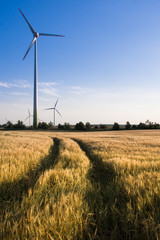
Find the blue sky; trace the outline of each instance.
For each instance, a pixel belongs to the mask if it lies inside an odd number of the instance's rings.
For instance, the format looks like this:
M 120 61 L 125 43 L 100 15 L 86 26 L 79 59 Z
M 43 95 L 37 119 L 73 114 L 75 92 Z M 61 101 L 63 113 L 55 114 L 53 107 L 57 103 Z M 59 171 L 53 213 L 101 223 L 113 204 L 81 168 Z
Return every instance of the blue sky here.
M 27 109 L 33 110 L 33 64 L 34 48 L 32 48 L 24 61 L 22 59 L 32 39 L 32 33 L 18 10 L 19 7 L 37 32 L 52 33 L 65 35 L 65 38 L 47 37 L 39 37 L 37 41 L 38 53 L 38 119 L 48 122 L 53 120 L 53 111 L 44 111 L 45 108 L 52 107 L 59 97 L 57 108 L 63 117 L 56 116 L 56 124 L 67 122 L 74 124 L 80 121 L 94 123 L 124 123 L 128 121 L 135 123 L 144 122 L 148 119 L 154 122 L 160 122 L 160 7 L 160 0 L 153 0 L 44 0 L 25 0 L 0 0 L 0 29 L 1 33 L 0 56 L 0 124 L 5 123 L 7 119 L 15 123 L 19 119 L 23 121 L 27 116 Z

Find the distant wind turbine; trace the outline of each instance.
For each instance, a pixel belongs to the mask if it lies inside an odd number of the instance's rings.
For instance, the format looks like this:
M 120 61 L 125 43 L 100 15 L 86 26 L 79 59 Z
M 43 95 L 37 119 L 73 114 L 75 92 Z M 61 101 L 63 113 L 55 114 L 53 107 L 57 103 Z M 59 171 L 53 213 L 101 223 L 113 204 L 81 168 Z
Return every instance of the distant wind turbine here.
M 30 114 L 30 110 L 28 108 L 28 117 L 23 121 L 27 121 L 25 120 L 29 119 L 29 128 L 31 126 L 30 121 L 30 117 L 32 117 L 34 116 Z
M 64 37 L 63 35 L 51 34 L 44 33 L 40 33 L 36 32 L 30 24 L 27 19 L 24 15 L 20 9 L 19 10 L 20 12 L 24 18 L 30 29 L 33 35 L 33 39 L 25 55 L 24 56 L 23 60 L 25 59 L 33 44 L 34 44 L 35 48 L 34 55 L 34 93 L 33 110 L 33 127 L 36 128 L 37 128 L 38 123 L 37 118 L 38 120 L 37 113 L 37 107 L 38 109 L 37 104 L 37 38 L 40 36 L 49 36 L 60 37 Z
M 54 106 L 55 107 L 44 109 L 47 110 L 53 110 L 53 123 L 55 127 L 55 112 L 57 112 L 62 118 L 62 116 L 56 108 L 58 102 L 58 98 Z

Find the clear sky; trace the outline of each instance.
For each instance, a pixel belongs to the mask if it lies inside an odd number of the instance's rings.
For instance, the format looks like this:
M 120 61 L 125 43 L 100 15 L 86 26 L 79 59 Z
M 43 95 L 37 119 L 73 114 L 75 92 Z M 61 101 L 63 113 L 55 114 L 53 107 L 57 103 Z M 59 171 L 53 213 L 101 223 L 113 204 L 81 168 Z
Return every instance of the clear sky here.
M 57 110 L 62 114 L 62 118 L 56 115 L 56 124 L 67 122 L 74 124 L 80 121 L 93 123 L 125 123 L 129 121 L 135 123 L 144 122 L 148 119 L 154 122 L 160 122 L 160 0 L 58 0 L 0 0 L 0 30 L 1 34 L 0 49 L 0 125 L 8 120 L 16 123 L 19 119 L 23 121 L 28 115 L 28 108 L 33 112 L 33 100 L 34 46 L 30 51 L 25 60 L 22 60 L 32 40 L 32 34 L 27 24 L 18 10 L 19 7 L 33 27 L 37 32 L 59 34 L 65 35 L 65 38 L 47 37 L 39 37 L 37 41 L 38 53 L 38 118 L 46 122 L 53 121 L 53 112 L 43 110 L 47 108 L 52 107 L 58 98 Z

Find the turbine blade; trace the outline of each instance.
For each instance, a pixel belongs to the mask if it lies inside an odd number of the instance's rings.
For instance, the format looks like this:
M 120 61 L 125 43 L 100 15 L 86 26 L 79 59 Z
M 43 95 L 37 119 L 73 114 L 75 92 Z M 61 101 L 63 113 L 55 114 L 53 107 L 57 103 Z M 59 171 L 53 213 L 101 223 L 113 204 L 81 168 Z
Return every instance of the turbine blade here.
M 28 112 L 30 116 L 30 112 L 28 108 Z
M 60 116 L 62 117 L 62 116 L 57 109 L 55 109 Z
M 35 33 L 35 32 L 31 25 L 30 24 L 27 19 L 19 8 L 18 8 L 20 12 L 24 18 L 28 25 L 33 34 Z
M 23 56 L 23 61 L 25 59 L 32 46 L 36 40 L 36 36 L 32 41 L 24 57 Z
M 55 109 L 58 102 L 58 98 L 54 106 Z
M 43 33 L 39 33 L 39 36 L 49 36 L 62 37 L 66 37 L 63 35 L 51 34 Z
M 25 122 L 29 117 L 29 116 L 24 120 Z
M 43 109 L 46 110 L 53 110 L 55 108 L 46 108 L 48 109 Z

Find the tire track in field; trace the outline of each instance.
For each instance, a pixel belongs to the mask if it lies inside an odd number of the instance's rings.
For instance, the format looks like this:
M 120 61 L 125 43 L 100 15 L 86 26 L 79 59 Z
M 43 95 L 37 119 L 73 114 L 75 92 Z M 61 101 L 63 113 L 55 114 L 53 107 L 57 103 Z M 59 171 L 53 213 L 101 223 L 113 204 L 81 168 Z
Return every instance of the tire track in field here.
M 104 162 L 100 155 L 96 154 L 93 153 L 89 148 L 86 143 L 81 140 L 73 138 L 72 140 L 73 140 L 78 144 L 81 149 L 86 155 L 89 159 L 93 166 L 89 173 L 89 177 L 90 177 L 93 183 L 98 184 L 102 187 L 104 187 L 112 181 L 116 174 L 115 175 L 114 164 L 111 162 L 104 161 L 106 162 Z
M 117 174 L 115 171 L 114 164 L 108 160 L 103 161 L 103 159 L 100 155 L 95 153 L 90 149 L 89 145 L 82 140 L 73 138 L 71 139 L 77 142 L 82 151 L 86 154 L 92 164 L 92 168 L 88 171 L 88 179 L 92 182 L 93 189 L 86 191 L 86 195 L 85 198 L 90 208 L 90 212 L 93 213 L 94 223 L 92 227 L 92 230 L 94 238 L 92 239 L 102 240 L 113 239 L 129 239 L 124 231 L 123 227 L 123 223 L 121 223 L 121 217 L 125 218 L 126 204 L 128 201 L 127 193 L 124 186 L 118 181 L 115 185 L 115 181 Z M 119 211 L 123 212 L 123 216 L 119 214 Z M 114 238 L 114 231 L 117 231 L 115 236 L 117 237 Z M 117 222 L 114 220 L 117 219 Z
M 109 236 L 109 227 L 108 215 L 110 215 L 110 206 L 115 200 L 114 198 L 110 200 L 109 192 L 106 191 L 106 188 L 113 183 L 115 175 L 116 175 L 115 172 L 114 168 L 113 163 L 104 161 L 100 155 L 93 153 L 92 149 L 89 149 L 89 145 L 81 140 L 79 139 L 75 139 L 75 138 L 71 140 L 73 140 L 78 144 L 80 148 L 86 155 L 90 161 L 91 163 L 91 167 L 89 170 L 88 175 L 88 179 L 91 183 L 93 187 L 90 189 L 86 190 L 85 198 L 84 198 L 87 202 L 90 209 L 89 212 L 93 213 L 92 226 L 90 226 L 91 235 L 95 237 L 92 239 L 103 240 L 110 239 Z
M 60 139 L 54 137 L 53 141 L 53 145 L 50 150 L 50 154 L 44 158 L 40 160 L 40 164 L 35 168 L 28 172 L 17 181 L 11 182 L 7 182 L 3 183 L 0 187 L 0 212 L 2 211 L 14 201 L 18 201 L 21 202 L 22 198 L 23 195 L 28 193 L 29 188 L 33 189 L 37 181 L 41 175 L 42 174 L 47 170 L 54 167 L 55 164 L 59 153 L 59 149 Z

